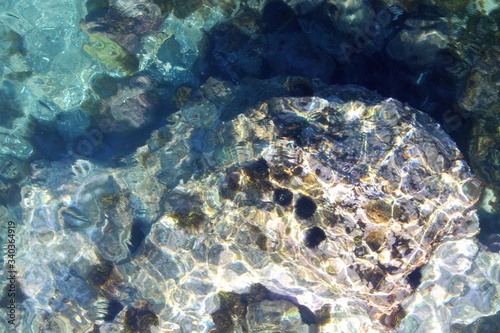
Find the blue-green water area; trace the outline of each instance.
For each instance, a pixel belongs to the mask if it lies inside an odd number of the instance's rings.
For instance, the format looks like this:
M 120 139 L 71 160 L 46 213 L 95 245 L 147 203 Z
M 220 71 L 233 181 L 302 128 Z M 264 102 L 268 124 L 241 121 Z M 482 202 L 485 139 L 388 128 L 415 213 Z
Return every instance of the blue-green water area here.
M 499 101 L 500 9 L 496 1 L 332 0 L 90 0 L 0 1 L 0 239 L 4 250 L 0 269 L 4 287 L 0 294 L 0 328 L 8 332 L 499 332 L 500 301 L 500 106 Z

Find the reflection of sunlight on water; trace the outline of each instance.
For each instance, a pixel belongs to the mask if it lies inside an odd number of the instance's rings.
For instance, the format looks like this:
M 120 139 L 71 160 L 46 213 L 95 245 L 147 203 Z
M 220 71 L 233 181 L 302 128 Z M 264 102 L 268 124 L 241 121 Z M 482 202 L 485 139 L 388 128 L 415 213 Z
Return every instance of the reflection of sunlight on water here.
M 374 107 L 360 101 L 372 98 L 361 90 L 346 103 L 313 97 L 301 99 L 281 98 L 245 115 L 235 116 L 244 105 L 269 98 L 266 83 L 246 83 L 248 95 L 233 99 L 232 86 L 219 82 L 227 91 L 203 92 L 193 100 L 213 94 L 219 101 L 192 106 L 187 102 L 164 132 L 174 138 L 152 140 L 118 164 L 124 168 L 108 169 L 88 160 L 32 162 L 31 184 L 21 187 L 21 209 L 0 206 L 0 212 L 24 219 L 18 258 L 20 280 L 27 298 L 21 330 L 65 329 L 88 330 L 96 320 L 94 304 L 116 298 L 126 306 L 114 322 L 97 321 L 103 331 L 122 330 L 126 312 L 153 306 L 163 332 L 206 332 L 213 324 L 210 314 L 220 308 L 219 291 L 247 293 L 251 284 L 262 283 L 278 294 L 292 295 L 313 311 L 331 301 L 335 321 L 325 328 L 329 332 L 372 331 L 373 319 L 393 316 L 393 307 L 412 293 L 405 306 L 408 316 L 404 325 L 429 332 L 457 320 L 461 323 L 492 312 L 498 306 L 495 291 L 499 267 L 498 255 L 485 252 L 485 248 L 496 252 L 499 242 L 495 233 L 481 246 L 469 239 L 477 232 L 477 218 L 473 209 L 483 186 L 473 177 L 448 136 L 414 116 L 413 110 L 390 99 Z M 161 38 L 150 36 L 165 23 L 163 1 L 113 1 L 117 13 L 102 8 L 93 13 L 94 1 L 81 6 L 57 0 L 37 3 L 21 0 L 0 16 L 3 25 L 22 33 L 20 45 L 6 46 L 8 53 L 5 78 L 13 81 L 21 109 L 45 125 L 68 117 L 67 124 L 56 129 L 66 141 L 85 140 L 90 152 L 107 146 L 105 139 L 111 131 L 127 134 L 124 124 L 135 130 L 152 121 L 149 110 L 154 102 L 146 92 L 154 89 L 153 77 L 170 67 L 166 81 L 191 82 L 218 70 L 238 83 L 242 74 L 259 75 L 261 68 L 247 68 L 234 46 L 241 42 L 226 32 L 227 26 L 211 29 L 224 15 L 228 23 L 246 26 L 240 31 L 259 48 L 246 48 L 249 57 L 263 57 L 267 47 L 281 60 L 267 59 L 270 75 L 286 68 L 300 69 L 306 59 L 294 49 L 281 29 L 279 38 L 260 32 L 259 12 L 242 7 L 237 16 L 229 7 L 219 11 L 216 5 L 176 2 Z M 405 26 L 391 27 L 409 14 L 393 5 L 364 25 L 365 9 L 352 3 L 338 4 L 356 24 L 349 25 L 334 8 L 320 7 L 338 15 L 332 32 L 328 31 L 327 46 L 319 46 L 313 34 L 330 26 L 308 18 L 322 13 L 297 14 L 282 2 L 273 2 L 292 11 L 291 18 L 310 30 L 311 49 L 319 48 L 331 56 L 343 39 L 361 49 L 347 61 L 362 62 L 380 52 L 412 66 L 430 63 L 434 70 L 437 52 L 448 46 L 439 26 L 446 18 L 430 19 L 411 18 Z M 104 112 L 103 105 L 77 109 L 86 95 L 91 76 L 106 68 L 83 52 L 90 49 L 94 58 L 115 69 L 115 75 L 135 72 L 139 66 L 128 67 L 123 58 L 140 53 L 141 70 L 157 71 L 150 76 L 133 76 L 129 86 L 106 100 L 111 120 L 92 118 L 85 113 Z M 21 162 L 46 154 L 23 136 L 31 131 L 23 120 L 0 132 L 1 153 L 13 160 L 2 160 L 0 186 L 13 186 L 26 173 Z M 466 81 L 466 71 L 452 73 L 461 65 L 479 73 L 471 84 L 486 85 L 483 73 L 493 74 L 496 70 L 478 58 L 468 64 L 458 61 L 462 49 L 444 72 Z M 453 131 L 462 126 L 474 106 L 486 105 L 480 88 L 468 89 L 451 97 L 466 109 Z M 207 216 L 200 228 L 181 229 L 175 205 L 199 197 L 199 213 L 186 203 L 186 216 Z M 443 95 L 432 96 L 433 73 L 410 69 L 409 79 L 427 94 L 423 99 L 433 106 Z M 84 277 L 103 260 L 109 260 L 116 278 L 92 289 Z M 271 171 L 264 179 L 253 179 L 241 168 L 264 156 Z M 423 269 L 424 285 L 415 292 L 407 281 L 408 272 L 430 260 L 431 264 Z M 483 198 L 483 211 L 494 215 L 497 204 L 493 190 L 487 189 Z M 225 67 L 192 74 L 196 54 L 210 66 L 225 62 Z M 311 215 L 298 212 L 298 199 L 310 197 L 316 207 Z M 84 36 L 80 24 L 87 8 L 90 12 L 88 31 L 100 20 L 94 35 Z M 159 55 L 167 37 L 179 44 L 178 51 Z M 277 188 L 288 190 L 292 200 L 279 205 L 274 195 Z M 308 231 L 320 229 L 326 237 L 308 243 Z M 236 118 L 219 123 L 220 104 L 229 105 L 224 113 Z M 295 306 L 284 313 L 300 324 L 301 319 Z M 294 86 L 301 93 L 312 94 L 315 90 L 307 84 Z M 134 226 L 140 224 L 143 237 L 133 241 Z M 478 139 L 478 152 L 494 149 Z M 40 136 L 41 143 L 50 149 L 52 137 Z M 489 154 L 476 154 L 480 168 Z M 365 82 L 373 79 L 362 65 Z M 102 129 L 103 122 L 111 122 L 114 128 Z M 326 79 L 338 72 L 324 70 Z M 304 66 L 314 76 L 318 68 Z M 492 2 L 486 0 L 486 12 L 491 11 Z M 443 322 L 434 323 L 437 314 L 442 315 Z M 291 50 L 281 57 L 279 48 Z M 492 142 L 479 128 L 479 136 Z M 220 63 L 209 59 L 218 53 Z M 116 193 L 117 201 L 104 199 Z M 241 13 L 248 23 L 236 20 Z M 332 68 L 343 66 L 332 59 Z M 398 66 L 385 62 L 391 71 Z M 191 88 L 199 94 L 197 81 Z M 203 38 L 215 40 L 214 46 Z M 79 111 L 88 117 L 77 117 Z
M 366 107 L 364 105 L 360 105 L 359 102 L 350 102 L 353 103 L 349 106 L 346 107 L 350 110 L 346 115 L 346 120 L 348 121 L 356 119 L 361 119 L 363 115 L 364 115 L 366 111 Z
M 58 166 L 62 178 L 52 185 L 56 191 L 46 199 L 24 208 L 26 217 L 44 213 L 64 221 L 65 227 L 29 225 L 27 231 L 44 239 L 50 248 L 45 260 L 72 260 L 79 256 L 79 269 L 85 272 L 88 265 L 96 265 L 97 256 L 115 263 L 116 274 L 127 278 L 106 286 L 128 299 L 121 291 L 126 285 L 138 289 L 142 297 L 169 306 L 170 311 L 157 310 L 163 322 L 188 322 L 193 328 L 211 324 L 207 315 L 218 309 L 217 293 L 221 291 L 247 292 L 250 285 L 260 282 L 277 294 L 294 295 L 302 305 L 315 311 L 330 302 L 353 314 L 356 308 L 367 309 L 377 317 L 393 310 L 393 299 L 399 302 L 412 292 L 405 278 L 414 268 L 425 263 L 439 237 L 466 237 L 476 233 L 475 223 L 471 222 L 469 228 L 463 227 L 463 211 L 477 200 L 479 184 L 471 181 L 471 176 L 464 164 L 429 163 L 429 156 L 455 160 L 461 158 L 456 148 L 430 144 L 436 140 L 425 127 L 415 128 L 408 120 L 414 111 L 401 109 L 399 103 L 383 101 L 394 109 L 381 115 L 360 102 L 340 105 L 333 112 L 325 99 L 313 98 L 304 103 L 299 99 L 284 99 L 270 108 L 244 114 L 221 125 L 218 135 L 200 131 L 196 137 L 192 123 L 204 123 L 192 107 L 193 117 L 175 117 L 169 127 L 176 133 L 168 144 L 151 152 L 146 145 L 134 155 L 138 162 L 147 156 L 147 163 L 136 163 L 121 169 L 104 169 L 86 160 Z M 193 163 L 189 158 L 199 150 L 217 157 L 209 174 L 199 178 L 187 177 L 168 189 L 154 177 L 175 151 L 178 165 Z M 310 129 L 292 133 L 303 137 L 301 147 L 286 137 L 277 138 L 284 122 L 305 122 L 299 115 L 308 113 L 324 130 L 336 126 L 336 135 L 325 139 Z M 138 213 L 155 221 L 136 253 L 130 254 L 132 222 Z M 279 205 L 274 202 L 275 188 L 285 188 L 293 195 L 291 203 Z M 103 196 L 119 190 L 117 202 L 101 214 Z M 180 220 L 190 216 L 205 216 L 199 225 L 183 229 Z M 306 237 L 316 227 L 326 236 L 310 241 Z M 349 325 L 369 320 L 361 315 L 345 320 Z M 172 178 L 186 171 L 181 166 L 169 171 Z M 404 125 L 394 128 L 392 121 L 397 116 Z M 41 199 L 44 189 L 31 188 Z M 387 192 L 387 185 L 394 183 L 397 189 Z M 71 245 L 71 249 L 63 248 L 55 242 Z M 330 329 L 335 330 L 343 323 L 335 323 Z M 393 167 L 391 172 L 381 172 L 386 167 Z M 338 118 L 327 119 L 332 111 Z M 75 208 L 60 207 L 62 202 Z M 344 125 L 339 127 L 338 119 L 343 119 Z M 462 269 L 466 261 L 456 269 Z
M 168 304 L 172 312 L 161 312 L 166 321 L 199 323 L 217 308 L 217 292 L 224 290 L 245 293 L 251 284 L 262 283 L 275 293 L 296 296 L 303 305 L 315 310 L 330 301 L 352 313 L 353 305 L 344 305 L 345 299 L 360 300 L 377 316 L 392 310 L 391 296 L 401 301 L 412 292 L 404 277 L 417 266 L 424 264 L 437 239 L 451 233 L 462 238 L 475 232 L 474 225 L 469 229 L 462 227 L 463 211 L 476 201 L 478 184 L 471 181 L 465 164 L 428 163 L 429 155 L 458 160 L 459 151 L 431 144 L 435 139 L 423 129 L 393 128 L 394 113 L 384 115 L 385 120 L 377 120 L 378 114 L 366 105 L 347 103 L 333 112 L 324 99 L 302 104 L 296 99 L 282 99 L 279 106 L 273 105 L 274 119 L 266 117 L 265 110 L 238 116 L 232 121 L 220 125 L 223 136 L 216 139 L 208 133 L 199 136 L 202 143 L 192 139 L 194 129 L 179 116 L 171 127 L 180 124 L 191 129 L 175 135 L 168 144 L 152 153 L 146 146 L 138 152 L 136 158 L 148 154 L 148 164 L 136 163 L 125 169 L 105 170 L 84 159 L 65 167 L 67 180 L 56 187 L 61 199 L 47 198 L 49 206 L 39 202 L 24 209 L 28 217 L 44 212 L 54 215 L 53 209 L 61 202 L 70 203 L 79 210 L 58 211 L 66 223 L 79 226 L 84 220 L 79 211 L 96 211 L 96 225 L 85 232 L 53 229 L 47 261 L 81 255 L 83 270 L 99 256 L 117 263 L 116 274 L 128 276 L 119 284 L 130 285 L 144 293 L 144 298 Z M 162 169 L 163 158 L 175 150 L 179 161 L 190 162 L 188 156 L 202 145 L 205 152 L 219 157 L 211 174 L 201 178 L 186 178 L 170 192 L 153 177 L 144 177 Z M 338 136 L 326 139 L 307 129 L 294 135 L 301 135 L 304 143 L 300 147 L 285 137 L 277 140 L 281 114 L 287 112 L 282 121 L 304 121 L 292 113 L 295 108 L 296 114 L 311 112 L 318 128 L 327 129 L 338 124 L 338 120 L 328 118 L 330 111 L 341 117 L 346 125 L 337 129 Z M 164 216 L 154 218 L 150 233 L 136 254 L 130 255 L 130 222 L 139 210 L 144 217 L 153 211 Z M 117 204 L 100 217 L 95 198 L 101 198 L 112 189 L 107 183 L 122 189 Z M 179 229 L 179 221 L 192 212 L 207 217 L 198 227 Z M 293 194 L 293 201 L 283 205 L 274 204 L 275 188 L 285 188 Z M 68 252 L 52 242 L 55 238 L 62 244 L 70 242 L 74 247 L 87 241 L 92 250 L 86 254 L 77 248 Z M 307 247 L 307 230 L 319 228 L 325 237 Z M 29 233 L 45 232 L 38 226 L 30 225 Z M 374 135 L 377 127 L 380 133 L 392 133 L 394 138 Z M 396 108 L 398 117 L 414 112 Z M 395 183 L 398 190 L 386 191 L 386 185 Z M 390 173 L 381 172 L 382 167 L 394 167 Z M 190 117 L 190 121 L 202 122 L 202 118 Z M 42 197 L 42 189 L 32 188 Z M 325 109 L 310 109 L 321 104 Z M 172 169 L 170 177 L 181 170 Z M 364 322 L 362 317 L 349 319 Z M 358 133 L 370 129 L 363 137 Z M 364 175 L 360 183 L 358 173 Z M 121 285 L 112 285 L 120 291 Z

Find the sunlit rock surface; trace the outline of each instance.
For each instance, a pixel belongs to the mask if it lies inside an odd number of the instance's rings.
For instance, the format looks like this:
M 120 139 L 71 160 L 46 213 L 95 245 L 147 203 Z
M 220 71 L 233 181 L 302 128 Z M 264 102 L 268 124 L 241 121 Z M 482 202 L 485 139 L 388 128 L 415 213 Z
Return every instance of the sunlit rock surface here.
M 424 269 L 422 286 L 412 299 L 408 298 L 418 286 L 408 275 L 429 261 L 447 261 L 449 275 L 467 270 L 467 259 L 477 246 L 470 238 L 479 231 L 473 206 L 480 193 L 480 183 L 474 179 L 452 140 L 426 115 L 391 99 L 384 99 L 365 89 L 354 86 L 323 87 L 309 82 L 317 97 L 285 98 L 258 98 L 304 82 L 296 80 L 247 83 L 252 96 L 223 82 L 211 79 L 202 87 L 197 97 L 169 118 L 169 125 L 152 134 L 152 138 L 118 169 L 105 168 L 84 159 L 56 162 L 33 162 L 29 183 L 22 188 L 23 226 L 19 231 L 18 275 L 26 297 L 18 331 L 41 330 L 52 325 L 64 330 L 139 331 L 245 332 L 252 325 L 262 325 L 254 315 L 276 302 L 284 313 L 273 316 L 276 329 L 288 327 L 302 333 L 307 325 L 310 332 L 373 332 L 409 328 L 409 313 L 419 314 L 420 302 L 439 308 L 442 294 L 432 294 L 424 287 L 431 282 L 445 288 L 448 276 L 433 275 Z M 453 316 L 491 311 L 498 306 L 493 298 L 488 308 L 475 309 L 479 305 L 462 300 L 463 312 L 452 309 L 447 322 L 440 321 L 441 311 L 432 317 L 443 325 L 455 323 Z M 229 311 L 220 292 L 242 295 Z M 266 296 L 255 298 L 250 291 L 258 285 L 267 289 Z M 450 252 L 465 256 L 465 260 L 450 260 Z M 239 112 L 232 109 L 234 105 L 250 105 Z
M 473 239 L 449 241 L 439 245 L 431 259 L 422 271 L 422 284 L 415 293 L 404 303 L 404 307 L 408 314 L 402 321 L 400 332 L 428 332 L 432 331 L 445 332 L 453 331 L 460 332 L 470 332 L 464 329 L 466 325 L 483 316 L 493 315 L 499 310 L 498 291 L 500 287 L 498 282 L 500 257 L 499 253 L 492 253 L 481 247 Z M 494 332 L 484 328 L 478 332 Z
M 198 92 L 198 79 L 214 74 L 236 82 L 279 75 L 307 75 L 331 82 L 357 82 L 438 116 L 447 133 L 466 132 L 470 117 L 475 119 L 469 154 L 475 172 L 492 190 L 483 198 L 489 213 L 498 211 L 498 89 L 498 4 L 490 0 L 460 1 L 331 1 L 209 1 L 29 1 L 9 1 L 0 15 L 2 43 L 1 123 L 0 196 L 2 217 L 21 221 L 19 265 L 26 297 L 20 309 L 20 331 L 114 331 L 182 330 L 204 331 L 213 326 L 214 316 L 222 307 L 219 290 L 247 293 L 259 282 L 276 294 L 297 299 L 268 299 L 248 305 L 246 318 L 227 310 L 216 330 L 264 325 L 251 313 L 264 313 L 275 320 L 271 329 L 303 329 L 295 310 L 306 305 L 314 313 L 330 303 L 331 321 L 318 329 L 326 332 L 395 329 L 403 331 L 448 330 L 497 311 L 497 267 L 500 236 L 483 227 L 485 249 L 468 238 L 476 232 L 476 219 L 470 207 L 477 198 L 478 184 L 469 175 L 452 141 L 424 117 L 390 100 L 384 101 L 368 92 L 354 88 L 315 92 L 315 99 L 269 99 L 276 94 L 267 86 L 255 85 L 243 93 L 232 95 L 230 85 L 212 81 Z M 126 133 L 154 123 L 148 82 L 122 87 L 116 96 L 103 97 L 102 108 L 85 108 L 89 82 L 96 72 L 123 75 L 146 69 L 159 74 L 164 80 L 182 86 L 174 104 L 180 108 L 191 91 L 197 103 L 189 102 L 132 157 L 112 162 L 123 169 L 107 169 L 76 154 L 83 154 L 72 146 L 91 124 L 95 134 L 95 113 L 108 117 Z M 23 114 L 43 123 L 57 123 L 57 129 L 40 127 L 33 140 Z M 286 82 L 288 93 L 310 95 L 308 85 Z M 35 153 L 60 162 L 34 161 L 29 170 L 18 162 L 30 160 Z M 268 304 L 277 304 L 284 317 L 271 315 Z M 29 172 L 30 179 L 21 192 L 17 183 Z M 14 209 L 22 194 L 23 213 Z

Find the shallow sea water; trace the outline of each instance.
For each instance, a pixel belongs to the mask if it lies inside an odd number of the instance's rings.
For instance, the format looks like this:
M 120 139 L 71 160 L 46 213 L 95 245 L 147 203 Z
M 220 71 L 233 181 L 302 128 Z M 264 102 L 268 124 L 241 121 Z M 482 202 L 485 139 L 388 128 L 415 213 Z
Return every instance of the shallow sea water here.
M 12 1 L 0 1 L 0 143 L 0 238 L 3 250 L 0 328 L 7 332 L 499 332 L 500 290 L 500 175 L 499 44 L 500 7 L 493 1 L 333 1 L 88 0 Z

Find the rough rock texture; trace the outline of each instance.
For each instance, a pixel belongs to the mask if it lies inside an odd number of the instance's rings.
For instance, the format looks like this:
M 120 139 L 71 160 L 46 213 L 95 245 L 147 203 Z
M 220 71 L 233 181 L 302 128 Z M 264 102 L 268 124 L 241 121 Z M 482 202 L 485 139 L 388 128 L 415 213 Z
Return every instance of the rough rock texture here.
M 404 307 L 408 314 L 402 321 L 400 331 L 420 333 L 434 331 L 452 331 L 453 327 L 455 331 L 470 332 L 462 329 L 468 324 L 481 317 L 495 314 L 499 310 L 498 291 L 500 287 L 498 282 L 500 254 L 488 252 L 472 239 L 457 241 L 448 241 L 437 247 L 435 254 L 422 271 L 422 283 L 418 290 L 404 303 Z M 476 332 L 492 332 L 497 330 L 484 328 Z
M 28 299 L 25 303 L 31 315 L 21 320 L 21 330 L 54 322 L 81 330 L 99 326 L 101 332 L 128 330 L 220 332 L 226 326 L 242 332 L 253 322 L 250 314 L 265 304 L 253 303 L 238 316 L 235 309 L 214 324 L 212 315 L 223 308 L 221 292 L 247 293 L 257 284 L 316 315 L 300 314 L 304 322 L 325 332 L 362 332 L 387 330 L 396 327 L 405 313 L 401 305 L 416 286 L 408 277 L 416 268 L 427 263 L 435 248 L 442 242 L 472 237 L 478 231 L 476 214 L 471 208 L 479 196 L 480 183 L 474 179 L 452 140 L 427 116 L 392 99 L 383 99 L 370 91 L 354 86 L 314 87 L 316 97 L 274 98 L 247 108 L 242 114 L 230 113 L 236 95 L 225 83 L 210 81 L 195 102 L 190 102 L 170 118 L 170 124 L 153 135 L 152 139 L 119 169 L 105 169 L 84 160 L 34 167 L 31 184 L 23 187 L 23 207 L 26 224 L 20 232 L 19 275 Z M 124 309 L 113 314 L 112 302 L 119 302 Z M 280 326 L 297 322 L 293 319 L 282 319 Z M 132 317 L 138 324 L 131 328 Z
M 263 301 L 250 307 L 248 315 L 249 321 L 249 325 L 252 329 L 251 332 L 255 332 L 282 331 L 297 333 L 305 332 L 309 332 L 309 327 L 305 324 L 302 323 L 301 317 L 298 309 L 289 303 L 284 301 Z

